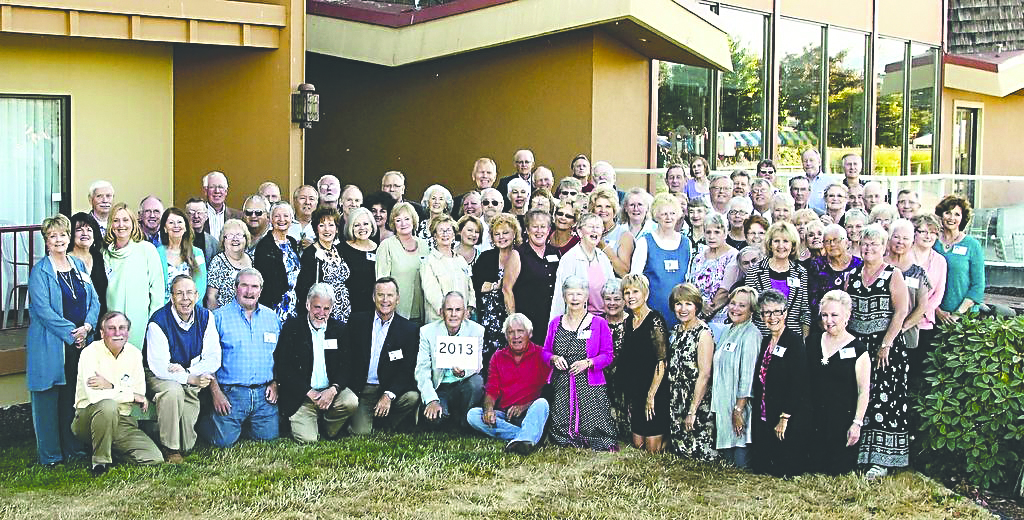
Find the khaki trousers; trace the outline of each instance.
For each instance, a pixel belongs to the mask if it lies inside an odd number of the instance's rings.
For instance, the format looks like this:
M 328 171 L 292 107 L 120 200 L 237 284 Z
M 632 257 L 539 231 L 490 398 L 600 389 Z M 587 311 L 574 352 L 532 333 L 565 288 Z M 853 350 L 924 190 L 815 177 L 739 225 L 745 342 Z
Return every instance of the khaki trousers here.
M 112 451 L 134 463 L 143 464 L 157 464 L 163 462 L 162 454 L 154 442 L 138 428 L 137 421 L 130 416 L 119 415 L 119 403 L 108 399 L 78 410 L 72 424 L 72 430 L 76 437 L 84 443 L 92 446 L 92 461 L 94 465 L 112 463 Z
M 375 419 L 374 411 L 379 400 L 384 393 L 384 389 L 378 385 L 366 384 L 360 391 L 358 399 L 358 408 L 352 418 L 349 430 L 353 435 L 367 435 L 372 433 Z M 393 429 L 411 412 L 419 405 L 419 391 L 408 391 L 401 395 L 398 395 L 392 403 L 387 416 L 380 419 L 380 425 L 387 429 Z
M 322 415 L 325 426 L 325 432 L 328 438 L 334 438 L 358 407 L 358 398 L 352 390 L 345 388 L 336 395 L 331 404 L 326 410 L 320 410 L 314 402 L 307 396 L 301 406 L 289 419 L 294 440 L 301 443 L 311 443 L 319 440 L 318 418 Z
M 200 411 L 199 388 L 192 385 L 183 385 L 173 381 L 160 379 L 147 371 L 146 377 L 147 385 L 156 409 L 156 420 L 159 432 L 160 443 L 167 449 L 185 452 L 190 451 L 194 446 L 197 438 L 195 427 Z

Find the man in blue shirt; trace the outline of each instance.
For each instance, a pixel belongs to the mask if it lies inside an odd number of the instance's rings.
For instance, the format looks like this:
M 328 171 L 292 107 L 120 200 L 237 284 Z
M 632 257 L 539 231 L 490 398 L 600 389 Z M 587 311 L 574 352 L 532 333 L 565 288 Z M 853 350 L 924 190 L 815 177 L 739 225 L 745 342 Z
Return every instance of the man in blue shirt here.
M 243 433 L 255 440 L 271 440 L 278 437 L 277 387 L 274 378 L 274 354 L 280 330 L 280 323 L 274 311 L 258 303 L 263 283 L 263 276 L 252 267 L 238 271 L 235 282 L 236 296 L 234 301 L 212 312 L 221 343 L 221 366 L 210 385 L 214 409 L 201 423 L 200 434 L 212 444 L 219 447 L 226 447 L 235 443 Z

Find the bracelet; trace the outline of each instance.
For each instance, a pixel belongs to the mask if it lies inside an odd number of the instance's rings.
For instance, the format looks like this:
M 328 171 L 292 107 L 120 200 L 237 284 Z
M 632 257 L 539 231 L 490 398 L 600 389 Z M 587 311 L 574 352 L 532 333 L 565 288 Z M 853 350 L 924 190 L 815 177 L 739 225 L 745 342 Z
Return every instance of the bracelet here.
M 745 408 L 745 407 L 736 406 L 733 408 L 734 412 L 743 412 Z
M 696 413 L 695 412 L 691 412 L 687 414 L 687 417 L 692 416 L 696 416 Z

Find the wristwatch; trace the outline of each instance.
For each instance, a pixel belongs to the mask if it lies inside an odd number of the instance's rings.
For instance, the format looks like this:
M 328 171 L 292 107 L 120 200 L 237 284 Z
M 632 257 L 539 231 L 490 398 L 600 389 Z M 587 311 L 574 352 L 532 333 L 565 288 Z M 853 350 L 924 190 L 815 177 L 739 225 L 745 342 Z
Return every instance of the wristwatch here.
M 390 391 L 385 391 L 384 394 L 385 395 L 391 400 L 393 400 L 396 398 L 396 394 Z

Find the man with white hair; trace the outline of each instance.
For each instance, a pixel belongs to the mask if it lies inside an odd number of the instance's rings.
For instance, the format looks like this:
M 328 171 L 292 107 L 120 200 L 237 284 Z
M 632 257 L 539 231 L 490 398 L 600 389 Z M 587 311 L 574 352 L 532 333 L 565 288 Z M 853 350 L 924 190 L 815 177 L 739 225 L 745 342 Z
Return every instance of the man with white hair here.
M 276 183 L 269 181 L 260 184 L 257 190 L 257 194 L 262 196 L 271 205 L 281 200 L 281 192 L 280 188 Z
M 623 191 L 618 189 L 616 185 L 617 175 L 613 166 L 609 163 L 605 161 L 599 161 L 594 163 L 591 169 L 591 175 L 595 187 L 603 185 L 607 185 L 616 191 L 618 198 L 619 204 L 621 207 L 625 194 Z
M 353 184 L 351 184 L 346 186 L 342 192 L 340 200 L 340 210 L 343 220 L 347 219 L 348 214 L 354 209 L 362 206 L 363 200 L 363 195 L 359 187 Z
M 546 189 L 550 192 L 553 192 L 554 180 L 553 172 L 548 168 L 544 166 L 537 166 L 532 175 L 533 185 L 533 190 Z
M 865 212 L 869 214 L 874 207 L 876 205 L 885 201 L 885 194 L 884 189 L 881 183 L 877 181 L 870 181 L 864 185 L 863 194 L 863 199 Z
M 804 151 L 801 157 L 804 174 L 809 184 L 810 192 L 808 202 L 808 206 L 816 211 L 819 215 L 824 213 L 826 209 L 825 206 L 824 195 L 826 188 L 837 181 L 832 176 L 822 174 L 821 157 L 819 153 L 816 149 L 811 148 Z
M 113 204 L 114 193 L 114 189 L 111 183 L 105 180 L 96 180 L 89 187 L 89 202 L 92 209 L 90 214 L 95 219 L 99 226 L 101 234 L 101 237 L 94 237 L 95 240 L 101 240 L 106 233 L 108 216 Z
M 733 182 L 728 175 L 722 174 L 718 174 L 711 177 L 709 194 L 712 210 L 723 215 L 726 214 L 728 202 L 733 197 Z
M 208 208 L 207 209 L 208 219 L 204 231 L 209 232 L 214 239 L 219 241 L 222 229 L 225 222 L 232 219 L 242 219 L 242 211 L 227 206 L 226 201 L 229 187 L 226 175 L 219 171 L 211 171 L 202 177 L 202 185 Z
M 243 209 L 244 221 L 251 236 L 251 249 L 255 249 L 255 244 L 269 231 L 269 214 L 270 206 L 266 200 L 262 196 L 254 194 L 248 197 L 243 204 Z
M 339 179 L 335 176 L 331 174 L 325 174 L 319 179 L 317 183 L 318 201 L 320 206 L 338 209 L 340 194 L 341 196 L 341 184 Z

